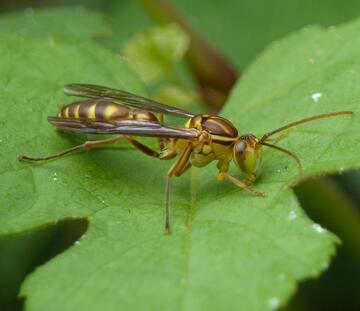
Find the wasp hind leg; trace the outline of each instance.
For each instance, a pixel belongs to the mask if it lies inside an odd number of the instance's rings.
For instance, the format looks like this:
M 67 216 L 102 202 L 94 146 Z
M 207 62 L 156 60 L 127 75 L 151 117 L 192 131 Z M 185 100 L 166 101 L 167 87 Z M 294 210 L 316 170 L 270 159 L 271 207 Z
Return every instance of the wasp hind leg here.
M 154 150 L 141 143 L 135 139 L 131 137 L 126 137 L 129 143 L 130 143 L 136 148 L 145 154 L 162 160 L 166 160 L 174 158 L 177 154 L 176 155 L 176 150 L 173 148 L 165 149 L 161 149 L 160 152 Z
M 43 161 L 51 160 L 63 157 L 63 156 L 76 152 L 85 150 L 89 150 L 102 147 L 108 145 L 112 144 L 120 140 L 126 140 L 126 137 L 122 135 L 117 135 L 116 137 L 108 139 L 103 140 L 91 141 L 86 141 L 86 142 L 82 144 L 65 150 L 50 156 L 42 157 L 30 157 L 23 155 L 16 158 L 20 161 L 30 162 Z

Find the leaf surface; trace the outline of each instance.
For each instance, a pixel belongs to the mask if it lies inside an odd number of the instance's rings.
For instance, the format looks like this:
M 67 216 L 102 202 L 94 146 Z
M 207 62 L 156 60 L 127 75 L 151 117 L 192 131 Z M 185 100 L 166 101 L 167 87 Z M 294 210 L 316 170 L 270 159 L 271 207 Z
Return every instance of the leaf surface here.
M 86 40 L 74 46 L 60 40 L 35 39 L 0 34 L 0 101 L 2 105 L 0 112 L 1 139 L 0 146 L 0 232 L 2 236 L 21 233 L 52 224 L 64 218 L 85 217 L 90 221 L 88 232 L 78 243 L 31 274 L 23 285 L 21 294 L 25 296 L 27 310 L 100 310 L 136 309 L 167 310 L 227 309 L 260 310 L 274 309 L 285 303 L 294 291 L 298 281 L 318 275 L 326 267 L 335 249 L 336 237 L 307 218 L 299 206 L 292 191 L 283 189 L 297 178 L 298 172 L 292 159 L 273 150 L 265 150 L 261 176 L 254 188 L 268 193 L 267 199 L 254 197 L 227 183 L 216 183 L 216 166 L 191 170 L 190 174 L 175 180 L 172 195 L 173 235 L 164 237 L 162 203 L 166 172 L 171 163 L 153 160 L 133 150 L 100 150 L 79 154 L 43 164 L 17 163 L 18 154 L 45 155 L 73 146 L 73 142 L 55 132 L 46 120 L 46 116 L 56 114 L 58 105 L 70 100 L 60 93 L 64 84 L 74 82 L 104 84 L 144 95 L 144 89 L 118 57 Z M 223 115 L 231 120 L 243 133 L 250 132 L 259 135 L 292 121 L 319 113 L 342 110 L 354 110 L 356 115 L 319 121 L 289 131 L 289 137 L 278 144 L 297 153 L 303 161 L 306 177 L 360 166 L 359 152 L 360 140 L 358 109 L 360 61 L 358 57 L 360 21 L 356 21 L 331 31 L 308 28 L 273 44 L 251 67 L 235 89 Z M 315 103 L 312 95 L 322 94 Z

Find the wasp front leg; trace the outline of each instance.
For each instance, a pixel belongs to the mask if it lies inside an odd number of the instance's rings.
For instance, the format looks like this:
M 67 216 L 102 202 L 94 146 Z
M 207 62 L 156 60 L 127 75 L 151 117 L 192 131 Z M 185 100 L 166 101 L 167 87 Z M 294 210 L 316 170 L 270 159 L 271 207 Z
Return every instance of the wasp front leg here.
M 250 178 L 244 181 L 242 181 L 231 175 L 227 172 L 228 170 L 229 164 L 227 163 L 223 163 L 219 160 L 218 166 L 219 172 L 218 179 L 219 181 L 223 181 L 226 179 L 230 181 L 237 186 L 254 195 L 264 197 L 266 196 L 266 193 L 256 191 L 251 188 L 251 184 L 255 181 L 255 177 L 254 177 L 250 179 Z
M 169 170 L 167 174 L 166 186 L 165 191 L 165 234 L 171 234 L 170 217 L 170 204 L 169 206 L 170 199 L 171 185 L 171 181 L 173 176 L 179 176 L 187 170 L 191 165 L 189 161 L 191 154 L 193 150 L 193 144 L 189 141 L 181 154 L 179 158 L 172 166 Z

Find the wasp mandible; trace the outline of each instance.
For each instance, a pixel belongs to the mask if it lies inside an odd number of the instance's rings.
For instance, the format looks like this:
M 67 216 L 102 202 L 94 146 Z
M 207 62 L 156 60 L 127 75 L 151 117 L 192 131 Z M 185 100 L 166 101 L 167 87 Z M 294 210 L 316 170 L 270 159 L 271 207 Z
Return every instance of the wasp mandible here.
M 91 134 L 114 134 L 114 138 L 90 141 L 47 157 L 38 157 L 18 156 L 20 161 L 43 161 L 59 158 L 73 152 L 97 148 L 112 144 L 121 140 L 125 140 L 147 155 L 163 160 L 168 160 L 178 156 L 178 158 L 168 171 L 165 190 L 165 233 L 169 234 L 171 230 L 170 221 L 170 193 L 172 176 L 180 176 L 192 166 L 203 167 L 213 161 L 217 161 L 218 177 L 220 181 L 227 179 L 239 187 L 257 196 L 265 196 L 265 193 L 255 191 L 251 186 L 258 176 L 258 170 L 262 157 L 262 147 L 266 146 L 286 154 L 294 159 L 298 167 L 300 176 L 299 181 L 303 178 L 303 170 L 301 162 L 297 155 L 270 142 L 279 140 L 287 136 L 286 130 L 301 124 L 316 120 L 342 115 L 352 115 L 351 111 L 334 112 L 317 115 L 290 123 L 275 130 L 264 134 L 260 139 L 251 134 L 240 134 L 234 125 L 228 120 L 219 116 L 202 114 L 195 115 L 181 109 L 173 107 L 124 91 L 91 84 L 69 84 L 64 87 L 64 94 L 88 98 L 85 100 L 74 102 L 61 108 L 56 117 L 48 117 L 48 121 L 58 129 L 67 132 Z M 163 114 L 169 114 L 189 118 L 183 127 L 173 127 L 165 125 L 163 121 Z M 154 150 L 134 138 L 134 136 L 157 137 L 159 141 L 159 150 Z M 228 173 L 229 165 L 232 160 L 246 178 L 241 180 Z M 284 133 L 274 139 L 270 138 L 280 132 Z

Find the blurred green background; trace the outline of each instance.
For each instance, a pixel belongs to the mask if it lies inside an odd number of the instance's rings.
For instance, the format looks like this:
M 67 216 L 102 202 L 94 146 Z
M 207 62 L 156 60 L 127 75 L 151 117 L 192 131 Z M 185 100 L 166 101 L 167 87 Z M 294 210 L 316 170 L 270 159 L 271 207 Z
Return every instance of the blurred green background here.
M 176 1 L 170 2 L 181 12 L 183 17 L 229 61 L 234 71 L 240 73 L 246 71 L 247 67 L 267 45 L 289 33 L 315 23 L 324 27 L 334 26 L 360 16 L 360 2 L 353 0 L 301 0 L 225 0 L 221 1 L 211 0 L 202 0 L 194 1 L 188 0 Z M 296 193 L 302 206 L 313 220 L 337 234 L 343 242 L 338 249 L 338 253 L 328 269 L 319 280 L 313 280 L 302 283 L 286 310 L 360 310 L 360 193 L 360 171 L 353 171 L 334 176 L 315 179 L 305 182 L 296 189 Z M 26 276 L 37 267 L 72 245 L 86 230 L 88 224 L 84 221 L 74 220 L 60 223 L 50 228 L 20 236 L 0 240 L 0 310 L 22 310 L 22 301 L 16 297 L 21 283 Z M 111 35 L 97 39 L 100 43 L 113 50 L 120 53 L 129 39 L 139 32 L 156 23 L 149 9 L 151 5 L 162 5 L 162 1 L 109 0 L 67 1 L 46 1 L 0 1 L 0 13 L 5 14 L 18 11 L 28 14 L 33 9 L 52 6 L 74 6 L 74 10 L 80 6 L 96 10 L 104 14 L 104 21 L 113 30 Z M 187 71 L 184 79 L 190 81 L 197 80 Z M 194 87 L 195 82 L 188 83 Z

